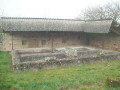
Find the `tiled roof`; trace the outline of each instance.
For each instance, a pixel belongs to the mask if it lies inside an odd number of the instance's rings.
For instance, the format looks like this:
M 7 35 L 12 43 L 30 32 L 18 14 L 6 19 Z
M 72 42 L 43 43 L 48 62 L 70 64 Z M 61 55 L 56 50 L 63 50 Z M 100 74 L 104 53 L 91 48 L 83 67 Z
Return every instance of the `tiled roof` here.
M 112 22 L 113 21 L 109 19 L 105 20 L 83 20 L 67 19 L 58 19 L 42 18 L 21 18 L 17 17 L 19 18 L 5 17 L 0 18 L 2 19 L 2 29 L 5 31 L 67 31 L 80 32 L 95 33 L 108 33 L 110 29 Z

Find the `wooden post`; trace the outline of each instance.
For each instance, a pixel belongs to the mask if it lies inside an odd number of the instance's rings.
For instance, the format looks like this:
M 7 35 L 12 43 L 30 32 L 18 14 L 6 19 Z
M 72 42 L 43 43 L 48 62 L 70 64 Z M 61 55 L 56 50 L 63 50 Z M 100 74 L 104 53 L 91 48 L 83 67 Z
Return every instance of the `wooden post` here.
M 102 49 L 104 49 L 104 36 L 103 34 L 102 41 Z
M 54 42 L 53 33 L 52 35 L 52 52 L 53 54 Z
M 12 45 L 12 51 L 14 49 L 13 46 L 13 32 L 11 32 L 12 36 L 12 41 L 11 39 Z

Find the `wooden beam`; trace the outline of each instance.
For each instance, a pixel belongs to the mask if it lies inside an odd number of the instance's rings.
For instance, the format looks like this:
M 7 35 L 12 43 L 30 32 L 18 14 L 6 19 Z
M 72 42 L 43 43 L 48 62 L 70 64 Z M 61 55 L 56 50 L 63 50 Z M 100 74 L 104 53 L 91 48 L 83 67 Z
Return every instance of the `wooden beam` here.
M 54 42 L 54 36 L 53 38 L 54 34 L 52 34 L 52 52 L 53 54 Z
M 11 32 L 12 38 L 11 37 L 12 47 L 12 51 L 14 49 L 13 44 L 13 32 Z
M 105 37 L 104 39 L 105 35 L 103 35 L 102 40 L 102 49 L 104 49 L 104 41 Z

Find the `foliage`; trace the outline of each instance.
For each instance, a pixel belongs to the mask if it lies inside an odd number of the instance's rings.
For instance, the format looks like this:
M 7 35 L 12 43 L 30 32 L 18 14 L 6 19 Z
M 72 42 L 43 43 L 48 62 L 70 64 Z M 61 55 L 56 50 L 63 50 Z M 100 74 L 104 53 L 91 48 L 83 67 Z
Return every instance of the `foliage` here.
M 119 61 L 115 61 L 109 62 L 110 65 L 108 67 L 108 63 L 101 63 L 95 65 L 91 65 L 77 66 L 68 68 L 64 68 L 52 70 L 45 70 L 37 72 L 12 72 L 11 69 L 10 62 L 11 56 L 6 52 L 0 52 L 0 73 L 2 76 L 2 77 L 0 76 L 0 89 L 3 90 L 10 90 L 8 89 L 14 90 L 18 89 L 16 90 L 120 90 L 120 87 L 115 87 L 115 88 L 107 86 L 106 81 L 107 78 L 119 78 L 120 76 L 120 63 L 118 63 Z
M 82 15 L 77 18 L 84 19 L 94 20 L 99 19 L 106 19 L 110 18 L 116 20 L 114 21 L 118 21 L 120 18 L 120 7 L 119 3 L 115 3 L 111 4 L 110 3 L 103 6 L 99 6 L 91 8 L 93 7 L 89 8 L 86 8 L 88 9 L 84 10 Z

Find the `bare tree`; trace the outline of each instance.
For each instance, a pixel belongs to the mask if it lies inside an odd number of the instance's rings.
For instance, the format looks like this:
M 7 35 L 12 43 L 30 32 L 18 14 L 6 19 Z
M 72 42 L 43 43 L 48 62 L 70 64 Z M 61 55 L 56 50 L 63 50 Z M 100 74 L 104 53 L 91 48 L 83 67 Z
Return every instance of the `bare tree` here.
M 3 16 L 4 10 L 0 9 L 0 35 L 2 32 L 2 26 L 1 17 Z
M 104 5 L 105 6 L 100 6 L 92 8 L 88 8 L 82 12 L 82 13 L 79 17 L 78 15 L 78 19 L 87 19 L 91 20 L 102 19 L 106 19 L 110 18 L 115 20 L 116 21 L 120 19 L 120 5 L 117 3 L 109 4 L 111 3 Z

